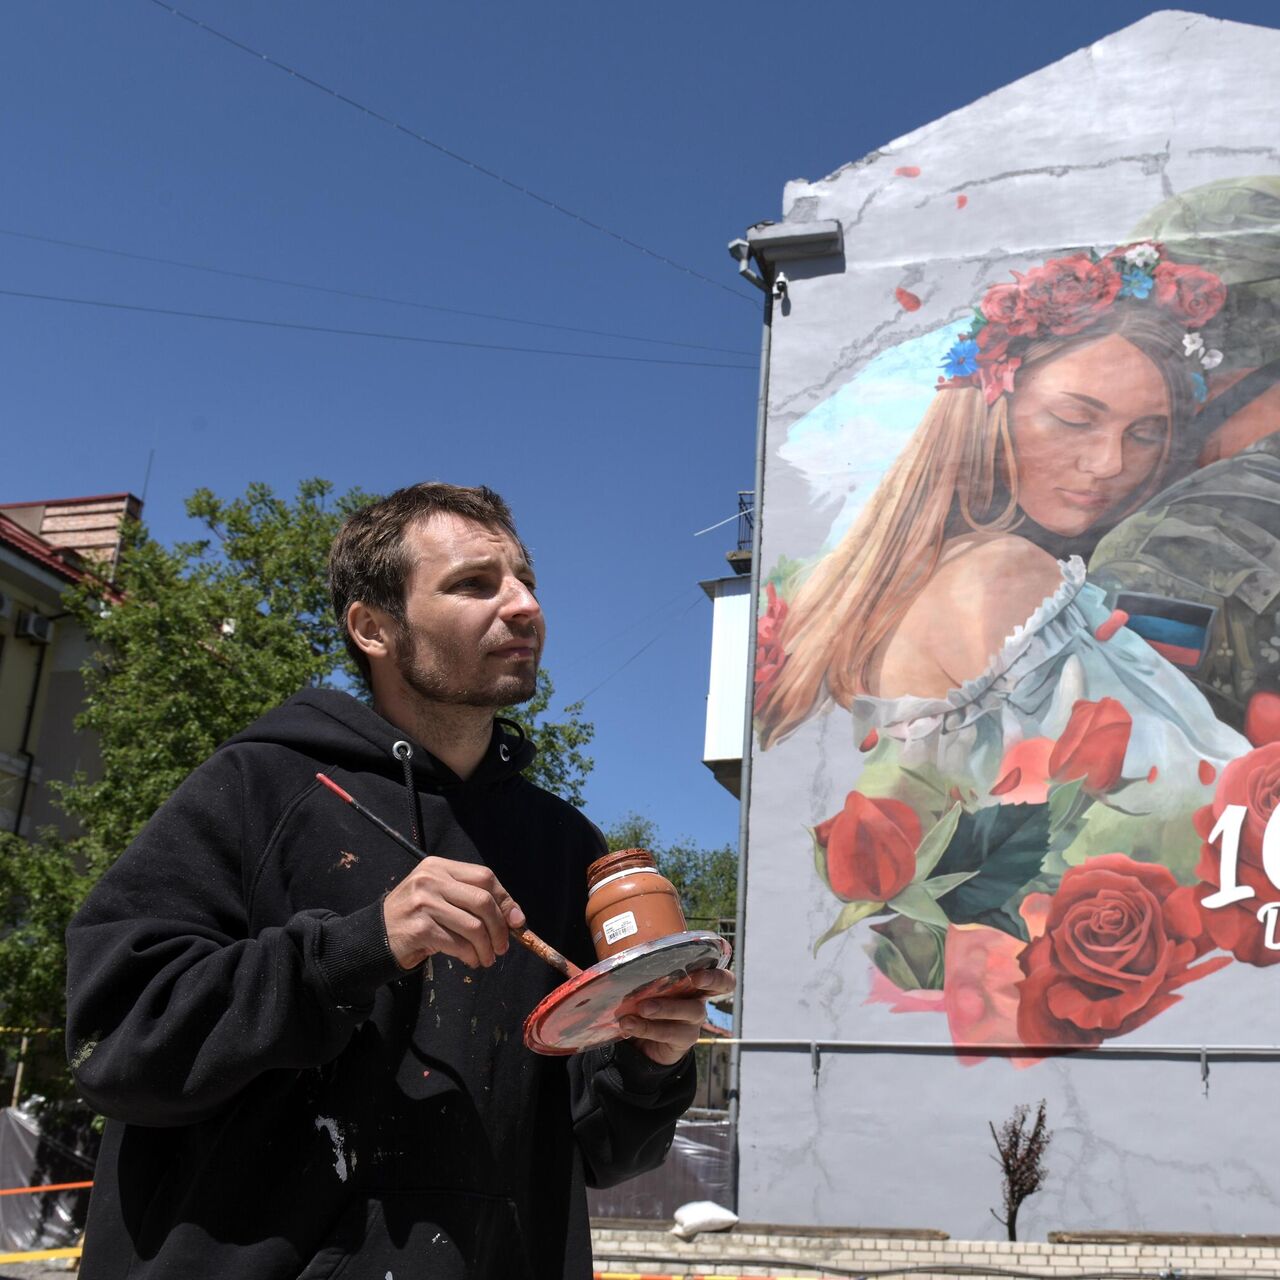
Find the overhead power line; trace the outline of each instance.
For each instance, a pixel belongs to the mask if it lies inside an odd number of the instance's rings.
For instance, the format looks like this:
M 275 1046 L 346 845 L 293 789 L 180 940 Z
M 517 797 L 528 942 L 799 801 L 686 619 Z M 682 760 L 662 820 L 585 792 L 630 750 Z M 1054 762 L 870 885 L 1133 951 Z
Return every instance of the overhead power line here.
M 754 298 L 611 229 L 467 157 L 388 116 L 338 91 L 185 13 L 163 0 L 150 0 L 157 6 L 208 34 L 383 124 L 552 210 L 674 269 L 711 285 L 754 306 Z
M 635 356 L 546 348 L 536 348 L 397 333 L 315 325 L 215 313 L 156 307 L 105 300 L 72 297 L 0 288 L 0 296 L 89 307 L 332 335 L 357 337 L 420 344 L 595 360 L 754 371 L 751 365 L 723 362 L 678 360 L 659 357 Z
M 14 229 L 0 228 L 0 235 L 136 261 L 171 266 L 227 277 L 265 283 L 360 300 L 514 324 L 643 343 L 753 357 L 754 352 L 560 324 L 551 322 L 457 308 L 366 292 L 347 290 L 284 278 L 190 262 L 162 256 L 143 254 L 106 246 L 57 238 Z
M 567 705 L 571 705 L 584 703 L 603 687 L 639 658 L 680 622 L 700 603 L 700 599 L 695 599 L 674 620 L 660 628 L 653 636 L 587 692 Z

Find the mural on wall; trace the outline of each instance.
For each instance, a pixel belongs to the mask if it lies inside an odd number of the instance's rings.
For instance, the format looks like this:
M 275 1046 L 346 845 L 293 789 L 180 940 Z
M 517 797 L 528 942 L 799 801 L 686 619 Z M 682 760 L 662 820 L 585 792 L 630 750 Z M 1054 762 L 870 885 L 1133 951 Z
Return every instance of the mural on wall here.
M 855 928 L 873 969 L 870 998 L 897 1012 L 943 1015 L 956 1046 L 1027 1051 L 1095 1046 L 1140 1028 L 1232 966 L 1280 965 L 1280 736 L 1280 178 L 1243 176 L 1178 193 L 1110 243 L 1069 251 L 987 284 L 969 317 L 881 351 L 851 380 L 791 426 L 780 456 L 844 489 L 826 548 L 798 547 L 764 569 L 754 695 L 758 746 L 766 752 L 833 703 L 863 754 L 843 806 L 808 831 L 797 823 L 797 857 L 809 857 L 831 897 L 830 927 L 813 941 L 818 965 L 830 940 Z M 904 287 L 896 302 L 913 311 L 920 300 Z

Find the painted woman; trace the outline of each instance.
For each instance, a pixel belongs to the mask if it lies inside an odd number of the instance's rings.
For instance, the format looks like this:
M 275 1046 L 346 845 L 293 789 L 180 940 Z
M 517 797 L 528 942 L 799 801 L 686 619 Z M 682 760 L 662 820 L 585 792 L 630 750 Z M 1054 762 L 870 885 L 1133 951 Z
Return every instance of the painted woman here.
M 1226 289 L 1212 272 L 1174 262 L 1153 242 L 1122 247 L 1102 258 L 1083 253 L 1054 260 L 987 290 L 970 331 L 955 343 L 924 418 L 852 527 L 785 604 L 777 602 L 762 623 L 764 679 L 757 684 L 756 714 L 761 746 L 771 747 L 831 701 L 852 711 L 856 742 L 892 740 L 901 765 L 928 763 L 984 793 L 999 780 L 1008 750 L 1025 740 L 1057 740 L 1079 704 L 1114 700 L 1131 720 L 1122 776 L 1146 782 L 1153 768 L 1194 783 L 1202 761 L 1213 769 L 1248 748 L 1238 735 L 1217 722 L 1195 687 L 1107 608 L 1077 555 L 1055 556 L 1054 550 L 1089 550 L 1102 534 L 1160 490 L 1182 464 L 1184 443 L 1214 357 L 1194 335 L 1222 306 Z

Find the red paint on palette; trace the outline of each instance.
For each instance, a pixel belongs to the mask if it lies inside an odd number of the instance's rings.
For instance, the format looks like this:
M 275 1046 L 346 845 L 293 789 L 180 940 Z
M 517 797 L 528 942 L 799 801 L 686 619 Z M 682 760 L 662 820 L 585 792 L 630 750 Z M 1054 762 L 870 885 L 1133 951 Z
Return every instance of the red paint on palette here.
M 922 304 L 919 296 L 899 286 L 895 291 L 895 297 L 904 310 L 911 312 L 918 310 Z
M 968 203 L 968 197 L 962 193 L 956 196 L 956 209 L 964 209 Z
M 609 957 L 557 987 L 532 1012 L 524 1023 L 524 1045 L 535 1052 L 552 1056 L 565 1055 L 626 1038 L 619 1023 L 645 999 L 666 995 L 677 996 L 694 995 L 700 990 L 690 978 L 698 970 L 728 966 L 731 950 L 729 944 L 713 933 L 694 931 L 644 943 Z
M 1153 765 L 1149 771 L 1147 777 L 1147 781 L 1150 783 L 1154 783 L 1158 776 L 1158 767 Z
M 910 165 L 898 166 L 894 171 L 895 176 L 914 178 L 920 176 L 921 170 L 918 166 Z
M 1210 785 L 1215 779 L 1217 775 L 1217 768 L 1208 761 L 1201 760 L 1198 767 L 1198 774 L 1199 780 L 1202 785 Z
M 872 729 L 864 738 L 860 744 L 859 751 L 866 752 L 872 750 L 878 744 L 879 738 L 877 729 Z

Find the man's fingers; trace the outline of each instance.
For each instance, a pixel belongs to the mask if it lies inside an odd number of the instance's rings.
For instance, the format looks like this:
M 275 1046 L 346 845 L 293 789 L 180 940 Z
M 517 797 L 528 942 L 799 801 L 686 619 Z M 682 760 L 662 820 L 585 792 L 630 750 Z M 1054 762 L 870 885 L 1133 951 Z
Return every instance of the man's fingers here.
M 736 976 L 728 969 L 713 968 L 699 971 L 691 975 L 691 979 L 703 994 L 710 996 L 726 994 L 736 989 Z
M 700 1026 L 705 1018 L 705 1001 L 701 996 L 655 998 L 641 1001 L 636 1008 L 635 1013 L 644 1018 L 660 1022 L 668 1021 L 672 1022 L 691 1023 Z
M 667 1065 L 675 1064 L 693 1047 L 699 1037 L 699 1025 L 691 1022 L 649 1019 L 632 1014 L 622 1018 L 619 1025 L 623 1033 L 633 1038 L 638 1048 L 654 1061 Z
M 521 928 L 527 923 L 522 910 L 491 870 L 485 866 L 430 857 L 423 864 L 436 863 L 455 881 L 470 885 L 484 892 L 493 899 L 502 922 L 503 933 L 510 927 Z
M 509 930 L 496 898 L 484 887 L 447 879 L 441 886 L 440 893 L 445 904 L 469 918 L 474 924 L 462 929 L 450 920 L 445 923 L 455 932 L 464 932 L 469 938 L 477 926 L 485 932 L 487 946 L 496 954 L 505 954 L 509 944 Z
M 439 948 L 467 963 L 487 967 L 493 963 L 496 956 L 505 952 L 509 936 L 504 928 L 498 931 L 501 948 L 495 945 L 495 931 L 491 922 L 471 911 L 464 905 L 456 905 L 446 900 L 442 903 L 434 914 L 434 923 L 453 940 L 459 940 L 477 959 L 467 962 L 462 955 L 446 947 Z
M 471 966 L 489 967 L 497 956 L 506 953 L 510 945 L 510 922 L 513 917 L 523 921 L 523 914 L 490 869 L 484 866 L 435 857 L 424 859 L 385 899 L 383 911 L 391 948 L 402 967 L 411 969 L 428 955 L 440 953 L 452 956 Z

